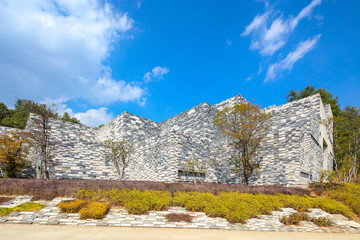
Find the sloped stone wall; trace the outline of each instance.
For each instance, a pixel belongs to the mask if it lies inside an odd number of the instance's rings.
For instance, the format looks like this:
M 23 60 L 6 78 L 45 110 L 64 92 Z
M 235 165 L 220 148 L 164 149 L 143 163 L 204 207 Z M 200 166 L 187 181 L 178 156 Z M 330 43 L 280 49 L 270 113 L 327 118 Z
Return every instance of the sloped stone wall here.
M 132 143 L 135 150 L 125 174 L 125 180 L 143 180 L 172 182 L 190 180 L 179 175 L 179 171 L 183 171 L 186 162 L 191 158 L 208 163 L 209 167 L 204 181 L 220 183 L 240 183 L 243 176 L 234 174 L 231 169 L 231 156 L 235 154 L 229 142 L 213 125 L 213 119 L 217 112 L 237 104 L 247 103 L 246 99 L 239 95 L 212 106 L 207 103 L 203 103 L 160 123 L 155 122 L 129 113 L 124 112 L 101 128 L 94 128 L 53 119 L 50 122 L 52 137 L 56 145 L 53 156 L 58 164 L 50 169 L 52 178 L 118 179 L 114 166 L 104 156 L 106 149 L 102 146 L 102 142 L 107 139 L 118 140 L 125 139 Z M 331 159 L 324 163 L 323 141 L 327 142 L 329 149 L 332 149 L 330 138 L 320 124 L 320 120 L 332 115 L 329 106 L 323 106 L 319 94 L 279 106 L 271 106 L 263 110 L 272 114 L 272 120 L 271 128 L 257 153 L 255 157 L 260 163 L 260 168 L 250 179 L 251 185 L 298 185 L 318 180 L 320 169 L 325 168 L 332 169 Z M 33 120 L 37 117 L 31 113 L 26 130 L 31 130 Z M 38 157 L 34 150 L 29 157 L 35 162 Z M 327 157 L 331 158 L 331 154 L 327 151 Z M 7 128 L 0 127 L 0 132 Z

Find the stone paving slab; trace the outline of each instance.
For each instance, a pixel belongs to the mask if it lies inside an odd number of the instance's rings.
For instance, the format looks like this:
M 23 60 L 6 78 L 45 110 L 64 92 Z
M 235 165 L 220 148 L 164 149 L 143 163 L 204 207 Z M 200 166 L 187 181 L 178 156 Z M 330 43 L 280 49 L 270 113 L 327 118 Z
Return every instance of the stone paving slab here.
M 281 211 L 274 211 L 272 215 L 263 215 L 250 219 L 244 224 L 237 223 L 232 225 L 225 219 L 219 217 L 215 218 L 208 217 L 204 212 L 189 212 L 185 209 L 181 207 L 171 207 L 166 211 L 150 211 L 148 215 L 131 215 L 124 209 L 110 209 L 107 215 L 105 215 L 104 219 L 98 220 L 91 219 L 81 220 L 77 214 L 60 213 L 57 204 L 64 200 L 71 200 L 74 198 L 56 198 L 49 202 L 45 202 L 46 207 L 38 212 L 15 212 L 0 218 L 0 223 L 38 224 L 55 225 L 88 226 L 137 227 L 181 228 L 212 229 L 225 229 L 255 231 L 276 231 L 299 232 L 325 232 L 360 233 L 360 224 L 350 220 L 343 216 L 338 214 L 330 214 L 320 209 L 310 209 L 309 218 L 320 217 L 330 217 L 335 225 L 331 227 L 320 227 L 309 221 L 300 222 L 299 226 L 288 226 L 284 225 L 279 221 L 282 216 L 288 216 L 297 211 L 291 208 L 282 208 Z M 191 215 L 193 219 L 192 223 L 180 222 L 170 222 L 165 219 L 165 215 L 171 213 L 183 213 Z M 31 200 L 31 196 L 19 196 L 14 200 L 2 205 L 9 206 L 18 203 L 23 203 Z

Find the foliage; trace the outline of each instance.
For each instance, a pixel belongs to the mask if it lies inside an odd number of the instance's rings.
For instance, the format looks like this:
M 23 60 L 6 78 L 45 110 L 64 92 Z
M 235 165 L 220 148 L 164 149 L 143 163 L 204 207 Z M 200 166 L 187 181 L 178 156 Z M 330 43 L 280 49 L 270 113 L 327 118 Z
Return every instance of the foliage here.
M 8 202 L 15 199 L 15 197 L 5 197 L 1 196 L 0 199 L 0 204 Z
M 324 184 L 313 184 L 312 186 L 320 196 L 327 196 L 333 199 L 341 202 L 347 206 L 354 212 L 359 215 L 360 215 L 360 185 L 358 184 L 350 183 L 347 183 L 343 184 L 338 184 L 334 185 Z
M 87 201 L 77 200 L 70 200 L 68 201 L 63 201 L 58 204 L 59 209 L 60 207 L 60 212 L 65 213 L 76 213 L 81 209 L 87 205 L 88 203 Z
M 316 225 L 321 226 L 332 226 L 333 224 L 332 220 L 330 218 L 326 217 L 321 217 L 317 218 L 312 218 L 312 220 L 310 220 L 316 224 Z
M 192 220 L 192 216 L 188 214 L 176 213 L 169 213 L 171 214 L 166 214 L 165 217 L 168 221 L 173 222 L 181 222 L 181 221 L 190 223 Z
M 347 106 L 341 113 L 338 117 L 334 118 L 334 132 L 333 130 L 334 138 L 334 147 L 335 159 L 334 163 L 336 172 L 339 179 L 345 182 L 350 182 L 354 178 L 356 178 L 360 168 L 360 108 L 350 107 L 352 106 Z
M 325 170 L 320 170 L 320 178 L 319 182 L 322 183 L 327 183 L 332 184 L 336 181 L 337 181 L 336 173 L 335 171 Z
M 299 91 L 294 89 L 290 91 L 286 97 L 288 102 L 290 102 L 314 95 L 318 93 L 320 94 L 322 101 L 324 105 L 330 104 L 332 111 L 334 116 L 339 116 L 341 109 L 340 111 L 340 106 L 338 102 L 338 97 L 333 97 L 333 95 L 329 92 L 324 89 L 320 88 L 316 89 L 312 86 L 306 86 L 305 88 Z
M 4 103 L 0 103 L 0 124 L 4 118 L 8 115 L 8 111 L 9 111 L 7 107 Z
M 342 111 L 338 102 L 338 97 L 333 97 L 333 95 L 324 89 L 319 88 L 315 90 L 313 86 L 306 86 L 302 91 L 291 90 L 287 96 L 288 103 L 289 102 L 319 93 L 324 104 L 330 104 L 332 111 L 334 117 L 326 119 L 321 122 L 327 129 L 329 133 L 333 135 L 333 143 L 334 153 L 332 157 L 334 158 L 334 169 L 337 177 L 332 179 L 350 183 L 358 175 L 360 168 L 360 109 L 353 106 L 346 106 Z
M 130 157 L 134 150 L 132 144 L 125 140 L 118 141 L 106 140 L 105 142 L 104 140 L 104 145 L 108 150 L 105 157 L 109 159 L 114 165 L 118 174 L 119 180 L 123 180 L 124 178 L 125 170 L 128 166 L 130 161 Z
M 63 116 L 60 118 L 58 119 L 61 120 L 74 123 L 79 124 L 80 124 L 80 121 L 74 117 L 71 117 L 68 112 L 64 112 Z
M 252 194 L 247 194 L 235 192 L 222 192 L 216 195 L 210 193 L 188 192 L 175 192 L 172 197 L 169 192 L 153 191 L 144 191 L 124 189 L 120 190 L 116 189 L 105 191 L 98 191 L 83 189 L 76 194 L 77 198 L 85 200 L 110 202 L 110 204 L 124 206 L 130 214 L 146 214 L 150 211 L 156 211 L 165 210 L 170 206 L 180 206 L 189 211 L 204 212 L 211 217 L 222 217 L 233 223 L 239 222 L 244 223 L 247 219 L 264 214 L 271 214 L 271 212 L 283 207 L 290 207 L 302 212 L 307 211 L 311 208 L 320 208 L 330 213 L 339 213 L 350 218 L 355 216 L 353 212 L 346 206 L 329 198 L 317 198 L 306 196 L 280 194 L 276 195 Z
M 26 137 L 25 132 L 14 132 L 8 131 L 7 134 L 0 134 L 0 168 L 4 173 L 5 177 L 9 177 L 11 178 L 16 177 L 18 172 L 26 167 L 26 161 L 25 159 L 28 151 L 29 141 Z
M 9 214 L 13 212 L 22 212 L 26 211 L 29 212 L 38 211 L 44 208 L 46 206 L 43 204 L 31 202 L 29 202 L 27 203 L 21 204 L 16 206 L 12 208 L 0 208 L 0 216 L 4 216 Z
M 28 117 L 30 112 L 39 115 L 44 115 L 43 109 L 48 109 L 55 108 L 55 105 L 51 105 L 41 104 L 35 102 L 31 100 L 21 99 L 17 99 L 13 109 L 8 109 L 4 103 L 0 103 L 0 125 L 15 128 L 21 129 L 25 129 L 27 123 Z M 54 118 L 70 122 L 77 123 L 81 123 L 78 119 L 69 116 L 69 114 L 65 112 L 63 116 L 60 119 L 58 115 L 55 111 L 51 111 L 50 118 Z
M 83 208 L 78 212 L 80 216 L 80 219 L 103 219 L 105 215 L 106 215 L 110 208 L 108 203 L 92 202 L 90 202 Z
M 212 193 L 216 195 L 220 192 L 232 192 L 260 194 L 260 193 L 270 195 L 282 194 L 309 195 L 310 191 L 306 189 L 278 186 L 247 186 L 241 185 L 219 184 L 205 183 L 200 185 L 196 185 L 189 183 L 169 183 L 161 182 L 139 181 L 124 181 L 85 179 L 53 179 L 49 180 L 37 179 L 25 179 L 15 178 L 17 179 L 0 178 L 0 194 L 9 195 L 32 195 L 34 200 L 51 200 L 56 197 L 69 197 L 74 196 L 75 193 L 82 189 L 88 189 L 93 191 L 96 193 L 103 190 L 108 191 L 115 189 L 120 190 L 125 188 L 130 189 L 138 189 L 142 191 L 146 190 L 163 191 L 171 193 L 174 193 L 178 191 L 189 192 L 199 192 Z
M 285 225 L 298 225 L 300 221 L 309 221 L 309 216 L 307 214 L 301 213 L 292 213 L 289 217 L 283 216 L 279 221 Z
M 57 163 L 54 159 L 53 152 L 55 148 L 55 143 L 52 136 L 50 123 L 50 119 L 57 116 L 52 108 L 44 104 L 37 104 L 35 103 L 30 105 L 31 112 L 36 112 L 37 115 L 29 125 L 31 129 L 31 133 L 30 138 L 36 150 L 36 152 L 39 156 L 34 159 L 34 164 L 37 178 L 43 178 L 50 179 L 50 167 L 56 166 Z
M 196 158 L 190 158 L 186 163 L 185 161 L 184 167 L 185 171 L 189 173 L 192 177 L 194 185 L 195 184 L 199 181 L 200 183 L 204 183 L 205 178 L 208 170 L 209 165 L 206 162 Z
M 228 137 L 231 142 L 233 147 L 237 152 L 237 156 L 233 156 L 234 169 L 240 176 L 241 172 L 243 176 L 243 181 L 247 186 L 249 183 L 249 179 L 253 172 L 260 167 L 260 163 L 258 159 L 254 159 L 253 157 L 262 141 L 266 136 L 270 125 L 269 119 L 272 116 L 261 111 L 258 106 L 254 106 L 249 103 L 237 105 L 231 108 L 228 108 L 222 111 L 218 112 L 214 118 L 214 124 L 221 132 L 224 136 Z
M 128 210 L 130 214 L 144 214 L 151 210 L 159 211 L 165 210 L 170 206 L 171 202 L 171 197 L 170 193 L 166 192 L 158 191 L 140 191 L 137 189 L 129 190 L 131 189 L 124 189 L 101 190 L 97 191 L 86 189 L 82 189 L 75 194 L 75 198 L 76 197 L 83 200 L 100 201 L 108 202 L 113 205 L 124 206 Z

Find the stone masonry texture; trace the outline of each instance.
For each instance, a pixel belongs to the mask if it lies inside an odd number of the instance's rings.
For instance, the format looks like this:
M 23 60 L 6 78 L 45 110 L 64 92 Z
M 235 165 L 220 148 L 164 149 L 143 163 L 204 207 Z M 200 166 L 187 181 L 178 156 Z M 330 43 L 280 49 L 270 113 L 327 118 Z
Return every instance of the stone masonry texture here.
M 131 143 L 135 150 L 131 156 L 130 163 L 125 172 L 125 180 L 139 180 L 172 182 L 183 181 L 192 181 L 192 177 L 185 173 L 185 163 L 191 159 L 196 159 L 207 166 L 207 170 L 204 174 L 204 181 L 208 182 L 237 184 L 241 182 L 242 177 L 232 172 L 231 156 L 235 153 L 228 140 L 214 127 L 213 120 L 216 113 L 237 104 L 249 103 L 242 96 L 238 95 L 212 106 L 207 103 L 203 103 L 160 123 L 156 122 L 125 112 L 121 114 L 104 126 L 95 128 L 54 119 L 50 119 L 51 138 L 54 143 L 53 155 L 57 164 L 49 170 L 51 178 L 70 178 L 118 180 L 114 165 L 105 157 L 107 149 L 102 144 L 107 138 L 115 141 L 125 139 Z M 254 157 L 260 162 L 260 167 L 250 180 L 250 185 L 278 185 L 299 186 L 318 181 L 321 169 L 332 170 L 332 134 L 319 122 L 333 116 L 329 105 L 323 106 L 320 95 L 316 95 L 282 105 L 266 107 L 263 111 L 272 114 L 270 130 Z M 30 114 L 26 129 L 31 132 L 36 115 Z M 34 148 L 27 157 L 34 163 L 38 161 L 38 155 Z M 0 126 L 0 133 L 15 129 Z M 28 169 L 26 175 L 36 173 Z

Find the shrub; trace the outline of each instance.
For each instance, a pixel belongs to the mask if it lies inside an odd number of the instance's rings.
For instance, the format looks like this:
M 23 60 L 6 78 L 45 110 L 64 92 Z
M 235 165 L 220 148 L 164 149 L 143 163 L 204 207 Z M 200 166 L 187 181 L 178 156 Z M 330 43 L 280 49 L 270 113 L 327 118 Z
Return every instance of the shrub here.
M 192 220 L 192 216 L 191 216 L 188 214 L 171 213 L 170 214 L 166 214 L 165 217 L 168 221 L 173 222 L 180 222 L 182 221 L 190 223 Z
M 324 217 L 320 217 L 318 218 L 313 218 L 312 221 L 313 222 L 317 225 L 320 226 L 332 226 L 333 224 L 332 220 L 330 218 Z
M 5 216 L 11 213 L 12 212 L 12 208 L 0 208 L 0 217 L 3 216 Z
M 59 209 L 60 207 L 60 212 L 65 213 L 78 213 L 80 209 L 84 208 L 88 203 L 88 201 L 76 200 L 66 200 L 68 201 L 63 201 L 58 204 Z
M 92 202 L 90 202 L 83 208 L 79 211 L 80 217 L 80 219 L 102 219 L 107 213 L 110 207 L 108 203 Z
M 39 179 L 16 179 L 0 178 L 0 194 L 9 195 L 32 195 L 34 200 L 42 199 L 43 200 L 51 200 L 56 197 L 74 196 L 75 193 L 82 189 L 89 189 L 96 193 L 97 192 L 103 190 L 109 191 L 112 189 L 138 189 L 142 191 L 146 190 L 159 191 L 166 191 L 171 193 L 180 192 L 201 192 L 217 194 L 222 191 L 229 192 L 233 192 L 235 191 L 243 193 L 264 194 L 272 195 L 283 194 L 309 195 L 310 191 L 305 189 L 276 186 L 246 186 L 242 185 L 214 184 L 208 183 L 195 185 L 187 183 L 170 183 L 146 181 L 123 181 L 86 179 L 53 179 L 49 180 Z
M 130 201 L 125 203 L 125 207 L 131 215 L 132 214 L 147 214 L 150 209 L 148 203 L 142 200 L 133 200 L 135 201 Z
M 7 202 L 16 199 L 13 197 L 0 197 L 0 204 L 5 203 Z
M 12 209 L 13 212 L 30 211 L 38 211 L 44 208 L 46 206 L 43 204 L 31 202 L 29 202 L 27 203 L 21 204 L 16 206 L 13 208 Z
M 291 215 L 287 217 L 283 216 L 279 221 L 285 225 L 298 225 L 300 221 L 307 221 L 309 220 L 309 216 L 307 214 L 301 213 L 292 213 Z
M 16 206 L 12 208 L 0 208 L 0 216 L 4 216 L 9 214 L 13 212 L 34 211 L 38 211 L 44 208 L 45 206 L 46 205 L 32 202 L 28 202 L 28 203 L 21 204 Z

